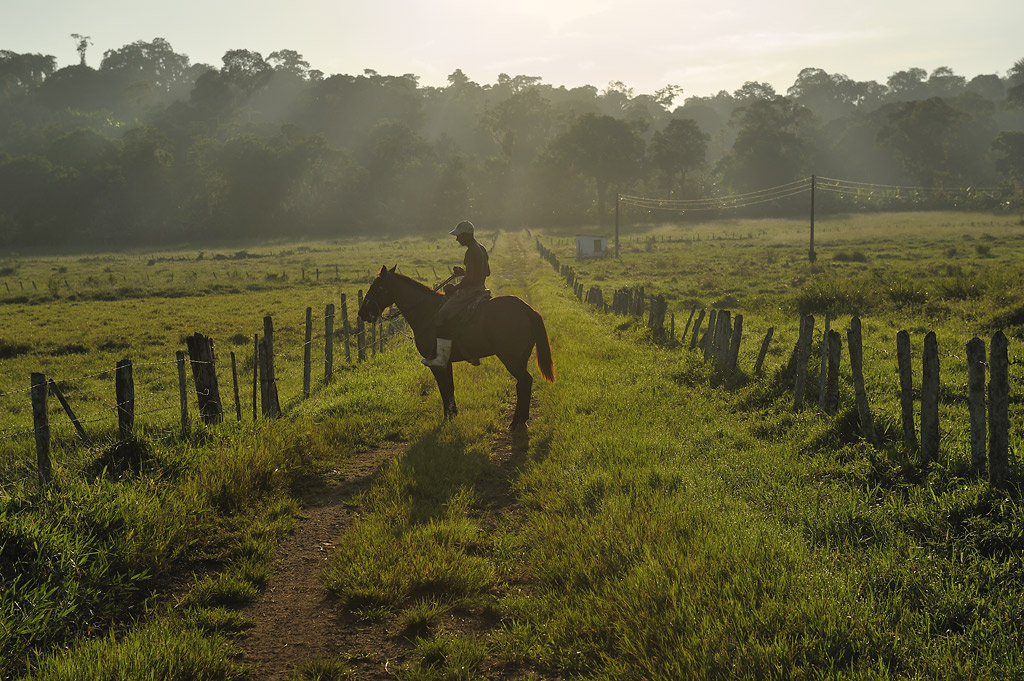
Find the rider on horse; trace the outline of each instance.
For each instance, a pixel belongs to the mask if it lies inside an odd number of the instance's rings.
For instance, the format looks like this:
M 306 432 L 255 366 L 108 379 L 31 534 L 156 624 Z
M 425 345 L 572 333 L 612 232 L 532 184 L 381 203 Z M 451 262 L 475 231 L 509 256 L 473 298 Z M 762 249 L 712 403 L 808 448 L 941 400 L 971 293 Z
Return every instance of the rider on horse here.
M 436 353 L 433 358 L 421 360 L 424 365 L 434 367 L 444 367 L 448 362 L 451 355 L 453 341 L 450 337 L 453 333 L 445 326 L 468 307 L 478 296 L 486 290 L 484 285 L 486 277 L 490 274 L 487 252 L 483 246 L 475 240 L 473 223 L 463 220 L 449 233 L 456 237 L 457 242 L 467 248 L 464 260 L 465 267 L 455 266 L 453 270 L 453 276 L 464 276 L 458 284 L 449 284 L 444 287 L 445 300 L 437 313 L 433 329 L 436 340 Z

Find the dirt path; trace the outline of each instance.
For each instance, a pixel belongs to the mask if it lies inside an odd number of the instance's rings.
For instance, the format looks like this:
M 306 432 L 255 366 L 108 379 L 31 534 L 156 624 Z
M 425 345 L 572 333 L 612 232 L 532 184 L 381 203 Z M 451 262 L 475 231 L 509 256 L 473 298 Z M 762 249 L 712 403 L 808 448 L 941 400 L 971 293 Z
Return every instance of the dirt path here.
M 323 585 L 322 574 L 335 548 L 334 543 L 358 517 L 359 510 L 352 500 L 362 491 L 368 488 L 385 465 L 401 452 L 402 446 L 363 453 L 343 471 L 332 470 L 308 481 L 312 491 L 297 529 L 280 543 L 274 563 L 272 579 L 259 599 L 242 612 L 256 624 L 241 639 L 242 656 L 239 661 L 255 668 L 254 678 L 264 681 L 293 680 L 297 667 L 315 660 L 343 660 L 359 679 L 394 679 L 394 668 L 408 662 L 413 647 L 408 640 L 394 634 L 390 621 L 364 622 L 347 613 Z M 491 471 L 476 481 L 482 502 L 478 510 L 486 525 L 492 526 L 495 518 L 516 503 L 511 486 L 525 458 L 525 439 L 506 436 L 493 443 Z M 480 625 L 467 621 L 462 625 L 472 629 Z
M 362 648 L 367 655 L 373 650 L 372 631 L 359 632 L 355 629 L 372 629 L 346 622 L 342 610 L 323 584 L 322 574 L 334 549 L 334 542 L 355 520 L 359 510 L 351 504 L 355 496 L 371 484 L 382 467 L 398 453 L 401 447 L 364 452 L 345 471 L 331 470 L 310 481 L 313 492 L 295 531 L 280 543 L 273 566 L 273 575 L 267 589 L 257 601 L 245 609 L 244 614 L 256 623 L 241 640 L 243 654 L 240 661 L 255 667 L 255 678 L 269 681 L 293 678 L 297 667 L 312 660 L 346 658 L 358 659 Z M 392 678 L 382 669 L 380 678 Z

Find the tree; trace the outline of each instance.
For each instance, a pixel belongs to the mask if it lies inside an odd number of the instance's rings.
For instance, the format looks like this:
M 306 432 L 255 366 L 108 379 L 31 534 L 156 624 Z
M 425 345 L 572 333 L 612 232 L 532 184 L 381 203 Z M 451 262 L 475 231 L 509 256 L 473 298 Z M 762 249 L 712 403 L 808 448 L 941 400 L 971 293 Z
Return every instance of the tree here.
M 992 101 L 998 102 L 1004 99 L 1006 92 L 1006 86 L 1001 78 L 995 74 L 983 74 L 975 77 L 968 82 L 965 87 L 968 93 L 973 93 Z
M 267 61 L 275 71 L 289 73 L 299 78 L 305 79 L 308 78 L 310 64 L 297 51 L 285 49 L 273 52 L 267 57 Z
M 71 36 L 76 42 L 76 49 L 80 58 L 80 66 L 86 66 L 86 54 L 88 47 L 92 45 L 91 37 L 72 32 Z
M 607 209 L 607 198 L 611 188 L 624 186 L 638 179 L 644 158 L 644 143 L 633 127 L 626 122 L 606 115 L 585 114 L 577 119 L 569 130 L 554 140 L 549 147 L 551 155 L 565 167 L 573 170 L 591 179 L 596 187 L 598 222 L 605 225 L 609 216 Z
M 855 82 L 843 74 L 830 74 L 819 68 L 805 68 L 799 73 L 795 82 L 787 91 L 787 96 L 811 110 L 825 121 L 846 115 L 869 97 L 870 91 L 868 84 Z
M 259 52 L 242 49 L 230 50 L 223 55 L 221 73 L 229 83 L 244 91 L 251 92 L 266 83 L 272 70 L 270 65 Z
M 1024 132 L 1018 131 L 1004 131 L 997 135 L 992 146 L 994 151 L 999 155 L 995 163 L 996 170 L 1003 175 L 1005 179 L 1013 183 L 1020 190 L 1024 185 Z
M 45 56 L 41 54 L 20 54 L 6 50 L 0 50 L 0 96 L 18 91 L 24 93 L 39 87 L 56 69 L 56 59 L 52 56 Z
M 365 145 L 356 156 L 366 170 L 363 194 L 381 226 L 392 228 L 402 225 L 418 224 L 422 219 L 422 209 L 430 203 L 434 183 L 435 162 L 432 146 L 405 123 L 397 121 L 382 121 L 371 130 Z
M 889 114 L 887 122 L 878 133 L 878 143 L 889 147 L 903 167 L 915 180 L 925 186 L 939 186 L 952 175 L 951 152 L 966 116 L 954 109 L 941 98 L 934 97 L 929 99 L 907 102 L 899 106 Z
M 660 106 L 668 110 L 674 101 L 682 96 L 684 92 L 683 87 L 670 84 L 655 91 L 653 97 L 654 101 Z
M 518 91 L 510 97 L 491 107 L 486 108 L 480 116 L 482 125 L 488 129 L 506 157 L 515 165 L 524 166 L 534 159 L 536 154 L 548 141 L 548 135 L 554 123 L 554 113 L 551 103 L 541 95 L 538 89 L 531 88 Z
M 729 155 L 722 160 L 720 168 L 728 185 L 741 192 L 757 190 L 788 183 L 808 174 L 810 148 L 804 136 L 804 129 L 810 121 L 811 114 L 807 109 L 782 96 L 770 100 L 758 99 L 736 111 L 734 116 L 739 132 Z
M 1008 73 L 1008 88 L 1006 94 L 1007 102 L 1013 106 L 1024 106 L 1024 57 L 1015 63 Z
M 671 195 L 677 189 L 680 196 L 685 194 L 687 174 L 705 164 L 709 136 L 703 132 L 694 119 L 672 119 L 664 130 L 655 132 L 649 147 L 648 155 L 652 167 L 661 174 L 665 190 Z
M 169 90 L 188 70 L 191 60 L 185 55 L 176 53 L 168 41 L 159 37 L 150 42 L 136 41 L 117 50 L 106 50 L 99 70 L 115 72 L 122 75 L 129 81 L 146 81 L 165 91 Z
M 944 66 L 935 69 L 930 76 L 927 83 L 932 96 L 953 97 L 961 93 L 964 89 L 966 85 L 966 78 L 956 75 L 951 68 Z
M 765 100 L 772 100 L 776 98 L 777 94 L 774 88 L 768 83 L 764 83 L 752 81 L 746 81 L 743 86 L 738 89 L 733 93 L 735 98 L 740 101 Z
M 887 81 L 890 98 L 894 100 L 901 101 L 917 99 L 925 90 L 924 80 L 928 73 L 923 69 L 915 67 L 910 69 L 892 74 Z

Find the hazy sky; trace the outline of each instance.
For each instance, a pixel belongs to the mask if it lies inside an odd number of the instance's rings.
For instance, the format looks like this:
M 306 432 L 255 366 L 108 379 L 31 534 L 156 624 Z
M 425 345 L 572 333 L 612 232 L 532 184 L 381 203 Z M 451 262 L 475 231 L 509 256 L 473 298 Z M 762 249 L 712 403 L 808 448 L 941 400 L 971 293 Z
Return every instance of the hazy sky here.
M 388 75 L 417 74 L 422 85 L 445 85 L 447 75 L 459 68 L 481 85 L 495 82 L 498 74 L 540 76 L 545 83 L 570 87 L 587 84 L 603 89 L 611 81 L 622 81 L 638 93 L 651 93 L 667 84 L 682 86 L 686 96 L 735 90 L 748 80 L 768 82 L 783 94 L 803 67 L 815 67 L 861 80 L 884 82 L 894 72 L 915 66 L 931 71 L 942 65 L 969 79 L 979 74 L 1004 73 L 1024 55 L 1024 0 L 859 0 L 848 2 L 789 0 L 706 0 L 521 0 L 494 2 L 484 0 L 211 0 L 1 0 L 0 49 L 54 55 L 60 67 L 79 61 L 71 32 L 91 36 L 88 64 L 98 68 L 104 51 L 160 36 L 193 61 L 219 66 L 226 50 L 243 48 L 260 52 L 264 57 L 279 49 L 295 49 L 324 74 L 359 74 L 366 68 Z

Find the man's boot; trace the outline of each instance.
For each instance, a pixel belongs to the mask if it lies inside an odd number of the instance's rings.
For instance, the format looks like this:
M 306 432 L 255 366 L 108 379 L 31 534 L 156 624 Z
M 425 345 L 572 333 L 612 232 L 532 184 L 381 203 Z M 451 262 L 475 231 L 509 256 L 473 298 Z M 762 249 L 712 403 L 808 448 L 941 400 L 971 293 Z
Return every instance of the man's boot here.
M 420 359 L 425 366 L 442 368 L 448 364 L 452 349 L 453 341 L 449 339 L 436 338 L 436 353 L 434 357 L 430 359 Z

